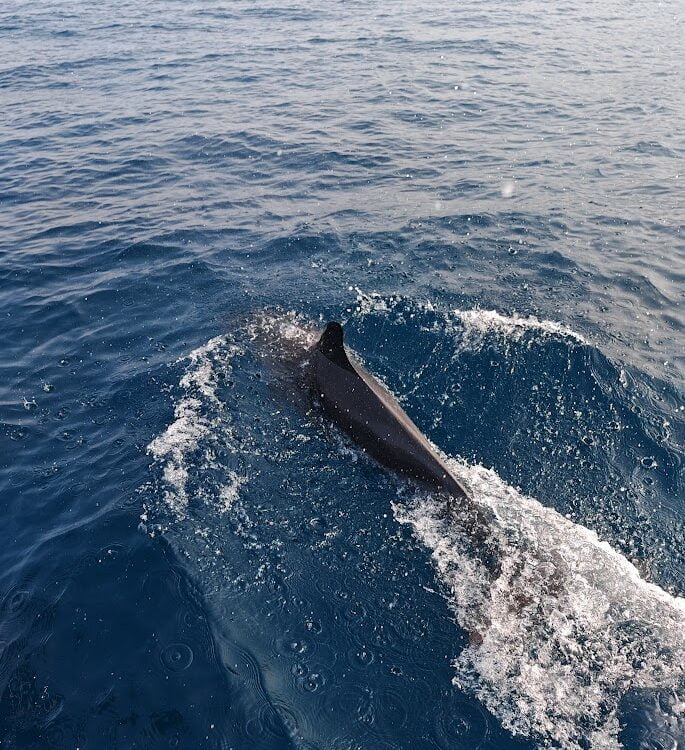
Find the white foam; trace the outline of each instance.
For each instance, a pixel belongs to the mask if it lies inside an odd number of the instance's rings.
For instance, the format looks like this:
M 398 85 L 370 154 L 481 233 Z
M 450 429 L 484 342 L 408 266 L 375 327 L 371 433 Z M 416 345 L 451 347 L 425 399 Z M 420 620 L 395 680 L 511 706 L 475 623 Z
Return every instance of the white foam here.
M 219 492 L 220 502 L 220 510 L 224 513 L 229 511 L 239 496 L 240 488 L 248 481 L 248 477 L 238 474 L 234 471 L 228 472 L 228 482 L 222 486 Z
M 174 409 L 174 419 L 164 431 L 150 442 L 146 450 L 161 471 L 164 502 L 179 520 L 186 516 L 189 500 L 189 483 L 192 475 L 199 478 L 217 471 L 224 474 L 224 483 L 202 482 L 194 490 L 196 499 L 213 506 L 219 513 L 225 513 L 233 506 L 247 477 L 218 464 L 215 457 L 218 446 L 237 454 L 242 452 L 232 430 L 232 416 L 217 396 L 218 374 L 229 375 L 232 360 L 244 351 L 233 339 L 226 336 L 216 336 L 178 361 L 186 365 L 186 369 L 179 382 L 181 393 Z M 262 347 L 257 347 L 263 355 L 286 357 L 285 349 L 304 351 L 315 342 L 316 330 L 297 312 L 275 312 L 265 311 L 255 315 L 246 324 L 242 332 L 244 341 L 260 340 Z
M 363 316 L 373 313 L 381 312 L 386 313 L 392 309 L 392 305 L 401 298 L 388 298 L 374 292 L 368 294 L 356 286 L 355 291 L 357 295 L 356 300 L 356 312 Z
M 157 436 L 147 447 L 147 453 L 163 466 L 163 474 L 165 485 L 165 498 L 170 507 L 180 514 L 184 512 L 187 502 L 186 484 L 188 479 L 188 471 L 186 463 L 186 457 L 196 449 L 201 439 L 208 431 L 209 425 L 200 412 L 201 403 L 197 398 L 189 397 L 181 400 L 176 406 L 174 412 L 174 420 L 163 433 Z
M 505 315 L 493 310 L 477 308 L 465 310 L 456 308 L 446 312 L 438 310 L 430 301 L 417 301 L 403 298 L 397 295 L 386 297 L 374 292 L 368 293 L 355 287 L 356 297 L 355 313 L 363 317 L 374 314 L 388 315 L 406 308 L 411 318 L 415 312 L 429 313 L 440 318 L 439 326 L 441 330 L 459 334 L 462 347 L 479 348 L 487 339 L 498 338 L 508 343 L 520 341 L 526 337 L 533 339 L 563 338 L 578 344 L 588 344 L 587 340 L 580 334 L 564 324 L 550 320 L 540 319 L 533 315 L 523 316 L 517 314 Z
M 501 552 L 501 571 L 495 581 L 475 558 L 468 539 L 455 523 L 445 518 L 443 504 L 433 496 L 419 496 L 394 508 L 398 520 L 411 525 L 417 537 L 428 547 L 458 622 L 472 635 L 472 641 L 455 662 L 455 684 L 477 696 L 511 732 L 556 743 L 565 750 L 578 749 L 581 738 L 589 740 L 592 748 L 619 748 L 617 710 L 622 695 L 632 688 L 674 689 L 685 680 L 685 600 L 674 597 L 641 578 L 636 568 L 594 533 L 506 485 L 492 470 L 451 461 L 451 468 L 477 501 L 495 514 L 491 532 Z
M 519 341 L 526 335 L 531 333 L 546 338 L 554 337 L 570 339 L 575 342 L 581 344 L 588 343 L 582 336 L 565 325 L 552 321 L 538 318 L 532 315 L 525 317 L 514 314 L 510 316 L 500 314 L 494 310 L 476 309 L 467 310 L 455 309 L 451 311 L 451 316 L 460 322 L 463 327 L 463 333 L 467 341 L 472 345 L 480 345 L 487 336 L 495 335 L 504 337 L 510 341 Z
M 162 469 L 164 484 L 164 498 L 169 508 L 180 518 L 185 515 L 188 503 L 189 462 L 199 447 L 203 439 L 210 435 L 217 422 L 212 416 L 213 408 L 219 404 L 216 394 L 217 381 L 215 368 L 218 362 L 224 370 L 229 366 L 230 361 L 239 351 L 238 347 L 228 345 L 225 337 L 219 336 L 211 339 L 204 345 L 196 349 L 180 362 L 188 360 L 189 366 L 179 383 L 183 393 L 174 410 L 174 420 L 165 431 L 153 439 L 147 447 L 147 452 Z M 203 460 L 207 466 L 212 462 L 211 449 L 207 448 Z M 225 507 L 229 497 L 228 493 L 223 501 Z

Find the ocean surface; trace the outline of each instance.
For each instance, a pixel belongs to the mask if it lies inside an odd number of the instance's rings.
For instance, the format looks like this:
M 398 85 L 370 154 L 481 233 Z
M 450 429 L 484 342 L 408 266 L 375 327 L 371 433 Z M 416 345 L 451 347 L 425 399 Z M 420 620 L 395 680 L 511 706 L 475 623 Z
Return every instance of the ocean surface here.
M 12 749 L 453 750 L 678 750 L 685 747 L 685 11 L 683 2 L 589 2 L 296 2 L 5 0 L 0 14 L 0 748 Z M 327 319 L 343 320 L 350 348 L 392 391 L 494 521 L 489 533 L 502 561 L 498 577 L 484 571 L 476 544 L 433 494 L 383 470 L 337 432 L 297 387 L 296 364 Z

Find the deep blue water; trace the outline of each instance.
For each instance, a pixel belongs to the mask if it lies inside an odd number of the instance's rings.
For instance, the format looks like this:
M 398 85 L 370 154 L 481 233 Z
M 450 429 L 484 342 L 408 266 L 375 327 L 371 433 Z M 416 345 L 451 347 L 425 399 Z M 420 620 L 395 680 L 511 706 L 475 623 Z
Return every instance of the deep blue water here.
M 243 748 L 507 750 L 541 747 L 655 749 L 685 747 L 685 191 L 684 6 L 616 1 L 523 2 L 270 4 L 263 2 L 7 2 L 0 9 L 0 313 L 3 323 L 0 389 L 0 748 Z M 438 500 L 379 469 L 294 398 L 288 365 L 329 317 L 345 320 L 349 343 L 447 457 L 480 502 L 496 513 L 495 531 L 505 563 L 498 581 L 483 576 L 469 540 L 441 514 Z

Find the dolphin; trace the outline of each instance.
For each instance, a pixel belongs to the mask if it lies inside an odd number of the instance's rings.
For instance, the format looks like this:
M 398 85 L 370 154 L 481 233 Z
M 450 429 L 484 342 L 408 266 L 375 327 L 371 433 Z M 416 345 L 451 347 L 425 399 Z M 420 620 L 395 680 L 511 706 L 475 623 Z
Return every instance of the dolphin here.
M 311 358 L 313 386 L 326 414 L 365 451 L 383 465 L 461 500 L 470 500 L 465 489 L 452 473 L 444 460 L 412 421 L 385 387 L 345 350 L 342 324 L 334 321 L 328 323 L 320 338 L 313 348 Z
M 310 384 L 325 413 L 366 452 L 384 466 L 421 483 L 445 495 L 444 512 L 461 526 L 478 545 L 478 557 L 494 578 L 499 574 L 500 566 L 497 544 L 489 535 L 493 515 L 473 499 L 452 472 L 444 459 L 399 405 L 391 393 L 345 350 L 342 324 L 333 320 L 328 324 L 309 354 Z

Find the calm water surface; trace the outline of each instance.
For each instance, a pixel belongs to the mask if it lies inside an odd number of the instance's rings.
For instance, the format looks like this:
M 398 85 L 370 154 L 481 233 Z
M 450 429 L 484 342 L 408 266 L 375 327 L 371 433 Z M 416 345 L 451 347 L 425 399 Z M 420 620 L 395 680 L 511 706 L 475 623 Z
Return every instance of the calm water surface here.
M 0 442 L 0 748 L 306 748 L 312 750 L 606 748 L 685 748 L 685 168 L 685 36 L 682 3 L 570 2 L 393 3 L 107 2 L 9 0 L 0 7 Z M 448 458 L 477 501 L 496 514 L 492 532 L 504 562 L 495 582 L 482 572 L 471 540 L 441 512 L 440 500 L 381 471 L 293 398 L 289 369 L 327 318 L 344 319 L 350 344 Z

